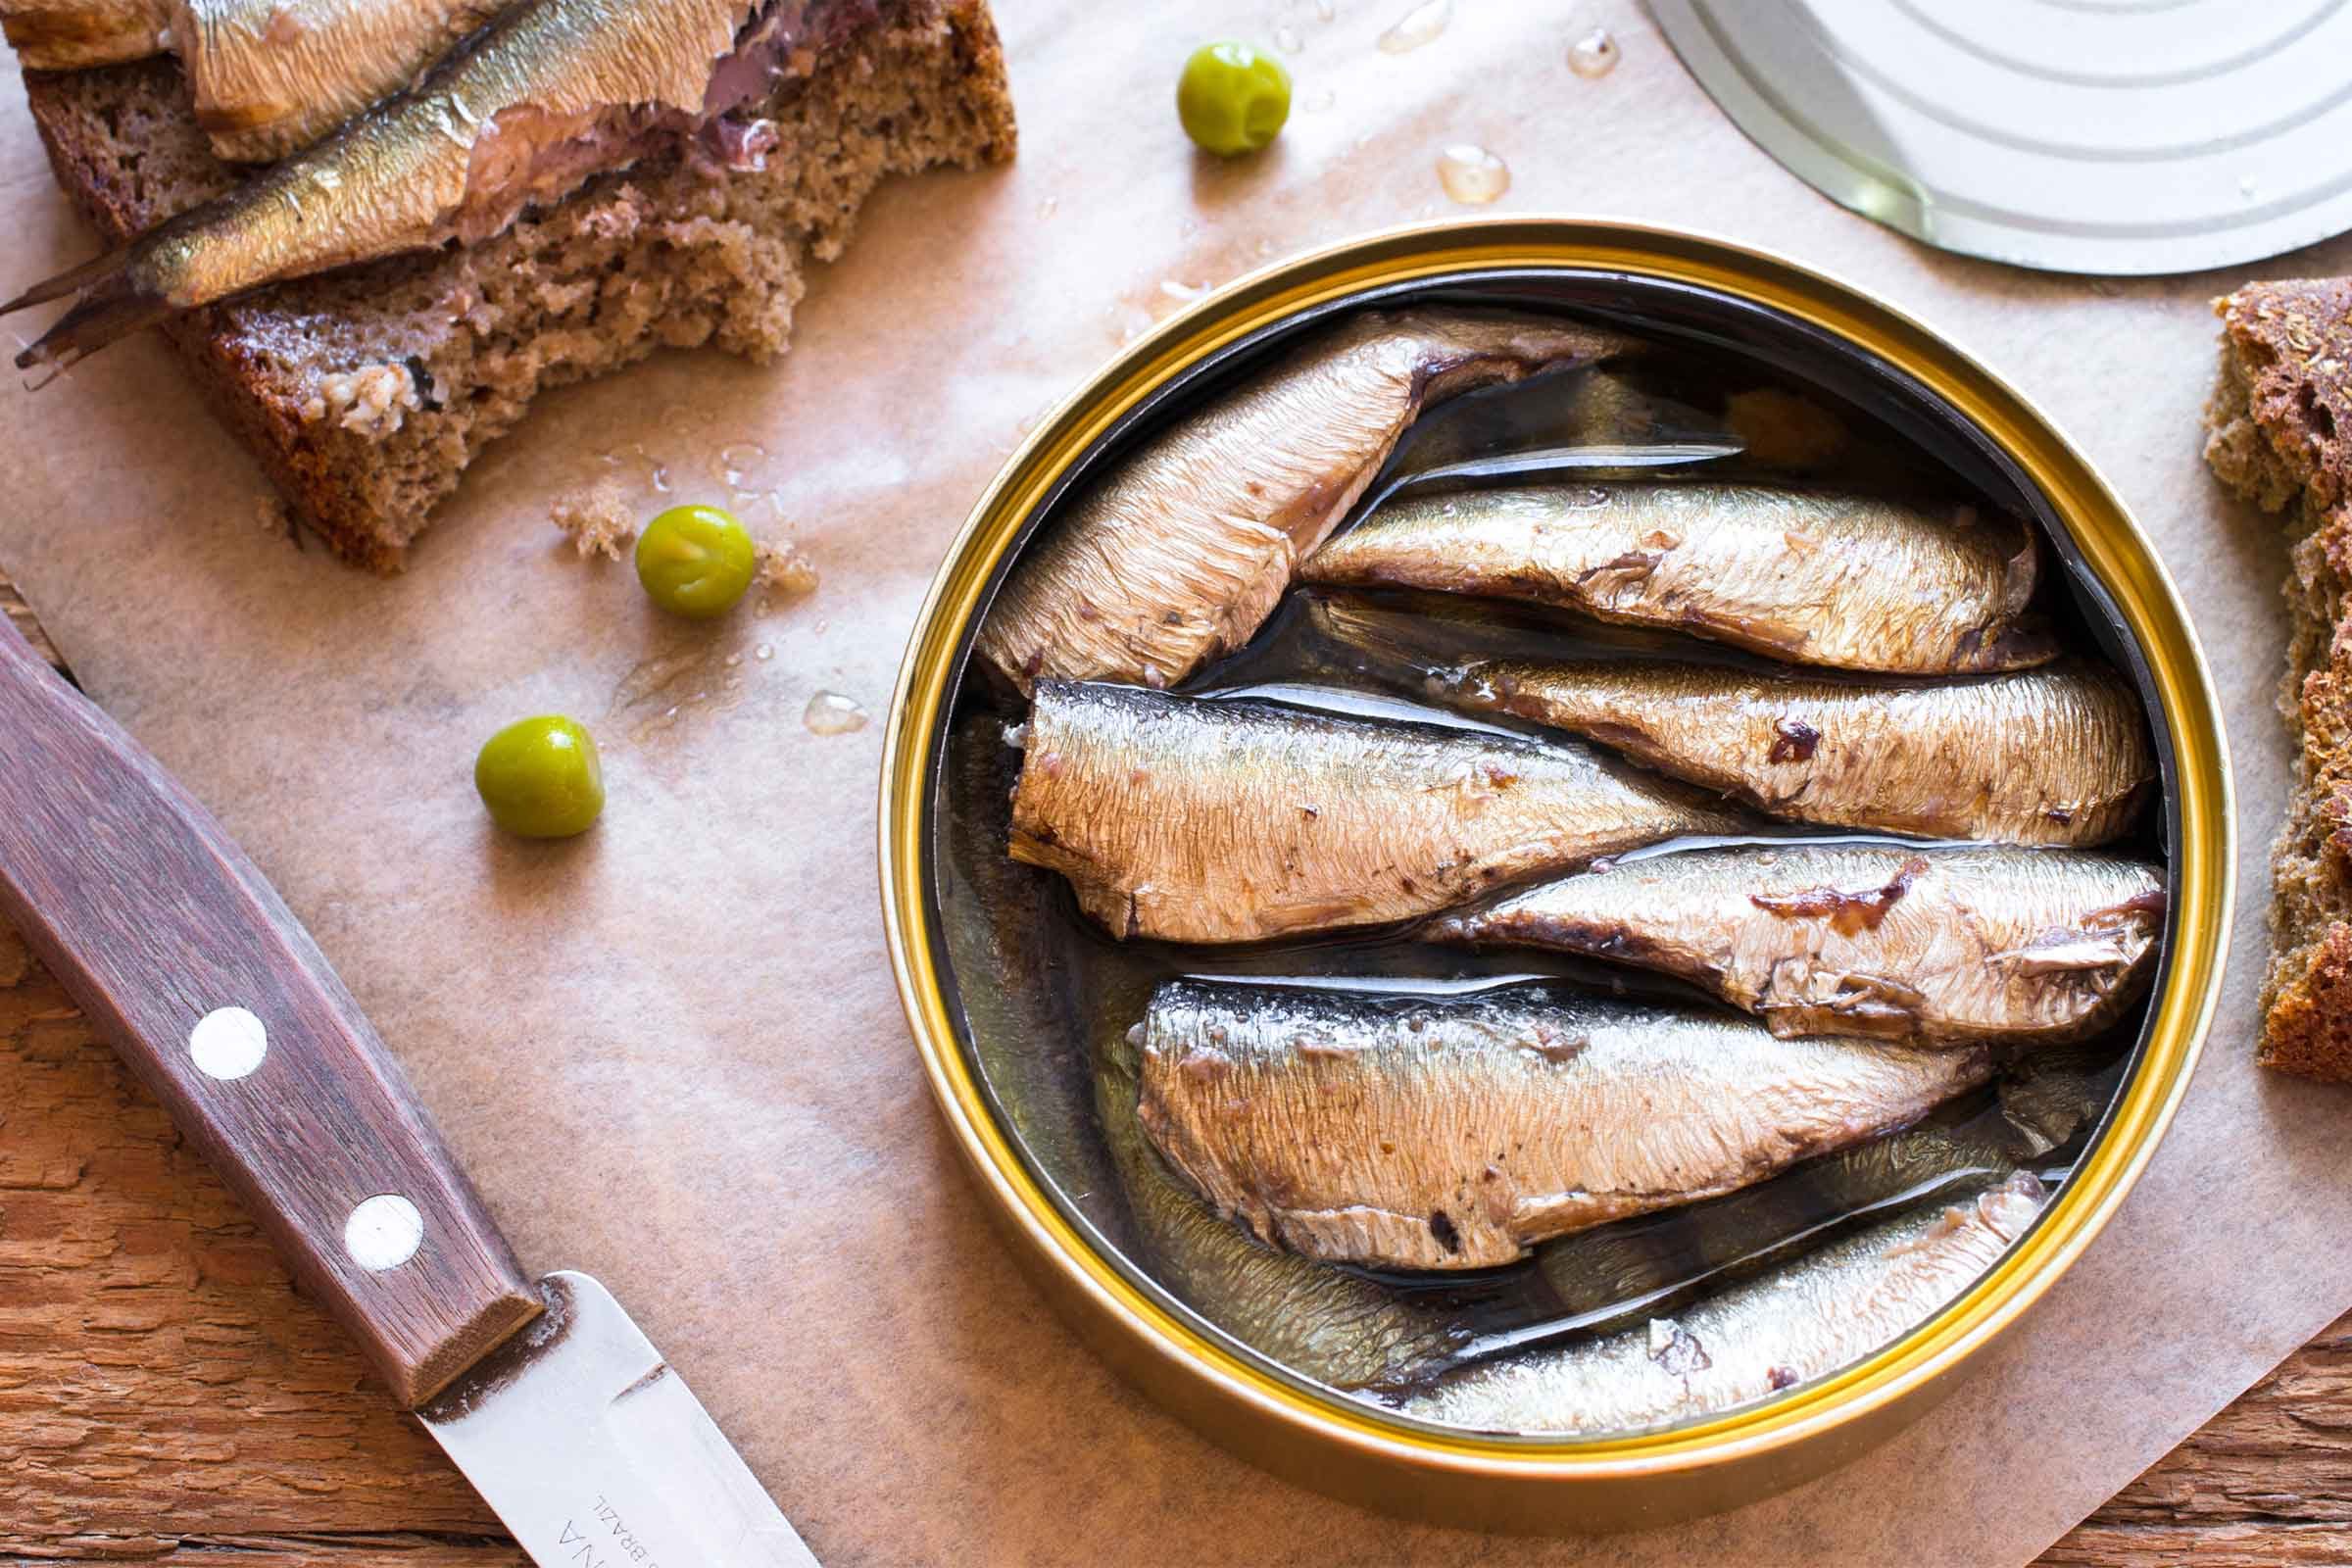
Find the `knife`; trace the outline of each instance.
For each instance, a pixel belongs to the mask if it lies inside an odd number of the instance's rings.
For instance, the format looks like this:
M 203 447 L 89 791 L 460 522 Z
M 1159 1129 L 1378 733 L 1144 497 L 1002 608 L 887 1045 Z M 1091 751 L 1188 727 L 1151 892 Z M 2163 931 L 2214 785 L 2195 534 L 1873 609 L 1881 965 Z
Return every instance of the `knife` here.
M 602 1285 L 578 1272 L 527 1278 L 393 1058 L 316 945 L 248 858 L 145 750 L 50 668 L 0 616 L 0 908 L 270 1234 L 304 1285 L 351 1332 L 401 1404 L 416 1414 L 541 1568 L 815 1568 L 815 1560 L 685 1385 Z

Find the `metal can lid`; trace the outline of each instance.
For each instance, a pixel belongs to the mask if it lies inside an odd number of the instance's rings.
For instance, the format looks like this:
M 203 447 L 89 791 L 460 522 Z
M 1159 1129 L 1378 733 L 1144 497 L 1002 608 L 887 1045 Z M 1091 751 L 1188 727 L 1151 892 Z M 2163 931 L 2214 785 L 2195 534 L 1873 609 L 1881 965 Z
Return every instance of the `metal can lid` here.
M 2352 6 L 2338 0 L 1984 0 L 1958 7 L 1903 0 L 1650 0 L 1650 9 L 1687 68 L 1741 129 L 1784 165 L 1838 203 L 1943 249 L 2041 270 L 2122 274 L 2188 271 L 2268 257 L 2352 228 L 2352 87 L 2341 68 L 2352 55 Z

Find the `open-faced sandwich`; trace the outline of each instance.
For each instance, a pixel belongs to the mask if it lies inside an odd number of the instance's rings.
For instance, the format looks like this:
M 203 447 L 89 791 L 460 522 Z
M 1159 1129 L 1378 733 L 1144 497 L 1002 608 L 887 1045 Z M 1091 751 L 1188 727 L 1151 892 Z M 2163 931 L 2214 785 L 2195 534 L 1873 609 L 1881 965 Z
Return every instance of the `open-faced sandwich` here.
M 1001 51 L 983 0 L 0 0 L 0 21 L 26 68 L 25 91 L 59 181 L 112 248 L 92 263 L 31 287 L 5 308 L 70 302 L 19 365 L 65 364 L 147 323 L 161 325 L 294 510 L 347 559 L 392 570 L 467 464 L 546 388 L 599 374 L 666 347 L 710 344 L 760 360 L 783 351 L 808 261 L 839 255 L 862 201 L 886 174 L 1009 159 L 1016 139 Z M 228 159 L 278 158 L 256 170 Z

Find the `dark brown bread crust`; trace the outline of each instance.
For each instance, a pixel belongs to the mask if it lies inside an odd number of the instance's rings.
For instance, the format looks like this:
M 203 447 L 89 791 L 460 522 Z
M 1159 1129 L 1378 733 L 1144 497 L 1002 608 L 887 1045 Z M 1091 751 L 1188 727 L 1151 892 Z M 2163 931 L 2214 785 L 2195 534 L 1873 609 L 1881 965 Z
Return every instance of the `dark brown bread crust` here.
M 294 511 L 341 556 L 383 572 L 401 568 L 408 547 L 479 451 L 517 422 L 537 392 L 610 371 L 665 346 L 713 345 L 762 362 L 784 351 L 807 262 L 840 254 L 864 197 L 886 176 L 946 164 L 969 168 L 1010 159 L 1016 136 L 1001 49 L 985 0 L 896 7 L 907 20 L 869 34 L 783 86 L 767 110 L 782 137 L 765 172 L 729 174 L 667 159 L 599 179 L 576 196 L 478 246 L 394 260 L 282 284 L 176 318 L 164 329 L 222 418 L 248 447 Z M 238 174 L 213 158 L 196 127 L 176 67 L 156 62 L 24 78 L 32 114 L 60 183 L 110 246 L 228 187 Z
M 2291 509 L 2299 535 L 2285 590 L 2295 629 L 2279 705 L 2299 750 L 2288 812 L 2274 851 L 2273 959 L 2263 989 L 2265 1015 L 2259 1060 L 2267 1066 L 2319 1079 L 2352 1082 L 2352 618 L 2344 592 L 2352 577 L 2352 278 L 2253 284 L 2215 305 L 2225 323 L 2221 379 L 2207 413 L 2207 461 L 2230 487 L 2271 510 Z

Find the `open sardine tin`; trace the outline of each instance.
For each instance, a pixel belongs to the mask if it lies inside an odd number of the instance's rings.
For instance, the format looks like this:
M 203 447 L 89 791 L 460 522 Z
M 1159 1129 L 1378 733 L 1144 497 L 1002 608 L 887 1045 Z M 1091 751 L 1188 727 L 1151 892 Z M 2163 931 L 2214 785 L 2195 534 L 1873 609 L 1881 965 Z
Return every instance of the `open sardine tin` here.
M 2030 403 L 1930 330 L 1856 290 L 1778 258 L 1700 235 L 1609 221 L 1504 219 L 1392 230 L 1266 268 L 1202 300 L 1131 345 L 1048 417 L 991 484 L 955 543 L 919 613 L 890 716 L 883 766 L 880 855 L 885 918 L 906 1011 L 944 1115 L 1014 1249 L 1074 1327 L 1122 1371 L 1216 1441 L 1295 1480 L 1396 1513 L 1491 1528 L 1604 1530 L 1720 1510 L 1822 1473 L 1918 1414 L 1958 1366 L 2033 1303 L 2099 1232 L 2139 1174 L 2185 1090 L 2220 987 L 2234 861 L 2224 729 L 2201 652 L 2163 564 L 2100 475 Z M 2125 849 L 2164 863 L 2170 894 L 2152 991 L 2110 1036 L 2112 1095 L 2037 1218 L 1992 1266 L 1923 1324 L 1841 1368 L 1741 1407 L 1655 1430 L 1568 1438 L 1435 1426 L 1317 1381 L 1230 1333 L 1231 1301 L 1198 1299 L 1202 1272 L 1155 1268 L 1096 1097 L 1098 1055 L 1140 1015 L 1154 981 L 1181 975 L 1300 977 L 1444 993 L 1540 973 L 1589 989 L 1659 988 L 1590 963 L 1419 949 L 1389 934 L 1228 949 L 1119 945 L 1085 923 L 1058 876 L 1005 858 L 1005 795 L 1020 760 L 1004 737 L 1020 710 L 971 655 L 973 636 L 1008 567 L 1104 466 L 1321 323 L 1361 308 L 1447 302 L 1560 313 L 1662 345 L 1668 369 L 1634 384 L 1634 412 L 1566 418 L 1571 441 L 1621 445 L 1605 461 L 1689 474 L 1728 461 L 1700 377 L 1794 392 L 1838 414 L 1862 457 L 1943 470 L 1936 491 L 1970 493 L 2038 524 L 2046 537 L 2045 608 L 2137 687 L 2162 774 L 2162 803 Z M 1599 395 L 1575 370 L 1428 415 L 1365 496 L 1378 498 L 1397 471 L 1558 436 L 1562 399 Z M 1292 604 L 1248 647 L 1186 685 L 1213 690 L 1347 681 Z

